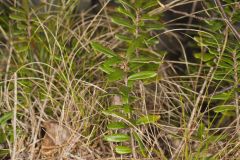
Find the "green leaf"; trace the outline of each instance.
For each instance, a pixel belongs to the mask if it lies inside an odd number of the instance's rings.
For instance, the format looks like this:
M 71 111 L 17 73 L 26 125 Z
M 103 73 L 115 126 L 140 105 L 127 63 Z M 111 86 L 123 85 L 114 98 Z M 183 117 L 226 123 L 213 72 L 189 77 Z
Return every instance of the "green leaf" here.
M 201 54 L 203 53 L 195 53 L 194 56 L 195 58 L 200 59 L 205 62 L 210 60 L 214 58 L 215 58 L 215 56 L 211 54 L 207 53 Z
M 26 31 L 26 27 L 27 27 L 25 24 L 21 23 L 17 23 L 17 27 L 19 30 L 23 30 Z M 23 40 L 27 41 L 29 40 L 25 38 Z
M 233 72 L 227 72 L 231 70 L 225 71 L 223 69 L 219 68 L 219 71 L 216 71 L 213 78 L 216 80 L 219 80 L 223 82 L 224 81 L 231 82 L 229 83 L 234 83 L 234 81 L 231 75 L 233 75 Z M 225 97 L 224 96 L 223 94 L 223 97 L 224 98 L 227 98 Z M 215 96 L 214 97 L 215 99 Z
M 234 64 L 232 57 L 231 58 L 229 57 L 224 56 L 220 58 L 222 59 L 221 60 L 231 65 L 232 67 Z
M 155 77 L 157 74 L 156 72 L 150 71 L 141 71 L 143 72 L 139 72 L 132 75 L 128 77 L 128 80 L 132 80 L 131 81 L 135 80 L 139 80 L 151 78 Z
M 111 58 L 110 58 L 107 60 L 102 64 L 101 64 L 99 68 L 104 72 L 108 74 L 112 74 L 110 73 L 117 71 L 115 70 L 119 70 L 113 67 L 114 66 L 120 63 L 121 61 L 122 60 L 118 57 L 113 57 Z
M 147 115 L 143 116 L 136 120 L 136 124 L 139 125 L 147 124 L 152 123 L 153 123 L 157 122 L 160 118 L 160 116 L 158 115 Z
M 114 57 L 110 58 L 104 62 L 104 65 L 113 66 L 120 63 L 121 61 L 120 57 Z
M 138 0 L 133 3 L 136 8 L 140 8 L 142 5 L 144 1 L 145 0 Z
M 214 112 L 219 113 L 221 113 L 231 111 L 236 110 L 236 106 L 232 105 L 220 105 L 214 108 Z
M 145 9 L 147 9 L 153 7 L 157 5 L 158 6 L 159 5 L 157 0 L 149 0 L 151 1 L 146 1 L 142 8 Z
M 128 86 L 121 86 L 119 89 L 120 93 L 123 95 L 124 95 L 128 96 L 131 90 Z
M 123 86 L 121 87 L 120 87 L 119 91 L 122 97 L 122 103 L 125 104 L 124 107 L 125 110 L 125 105 L 129 103 L 129 96 L 130 88 L 127 86 Z
M 131 8 L 135 10 L 136 9 L 131 3 L 129 0 L 118 0 L 117 2 L 121 3 L 123 7 L 124 6 L 129 6 L 127 7 Z
M 141 36 L 137 38 L 132 40 L 129 45 L 127 51 L 127 56 L 129 60 L 135 56 L 135 53 L 136 49 L 140 48 L 143 44 L 144 40 L 144 38 L 145 37 Z
M 120 40 L 122 41 L 129 42 L 127 43 L 131 42 L 132 38 L 128 36 L 120 34 L 116 34 L 115 37 Z
M 113 129 L 111 130 L 118 129 L 122 129 L 127 127 L 127 125 L 125 123 L 121 122 L 112 122 L 108 124 L 107 127 L 109 129 Z
M 220 54 L 219 51 L 216 51 L 212 49 L 209 49 L 209 53 L 214 55 L 217 56 Z
M 160 60 L 159 62 L 156 58 L 140 57 L 138 58 L 134 58 L 129 60 L 129 62 L 140 63 L 146 64 L 151 63 L 160 64 Z
M 117 10 L 118 12 L 123 14 L 128 17 L 129 17 L 134 20 L 135 18 L 135 16 L 129 11 L 121 7 L 118 7 Z
M 103 65 L 100 66 L 99 69 L 108 74 L 111 74 L 109 73 L 114 72 L 114 69 L 112 67 L 108 66 L 107 66 L 103 64 Z
M 143 65 L 144 67 L 144 63 L 135 63 L 133 62 L 129 64 L 129 67 L 131 71 L 136 71 L 137 73 L 137 70 L 141 68 Z
M 126 146 L 116 146 L 115 151 L 116 149 L 116 153 L 121 154 L 128 154 L 132 152 L 132 149 L 130 147 Z
M 231 97 L 232 93 L 230 92 L 224 92 L 213 96 L 211 99 L 216 100 L 227 100 Z
M 7 112 L 3 114 L 0 118 L 0 125 L 2 125 L 6 124 L 7 121 L 11 119 L 12 119 L 13 115 L 13 112 L 11 111 L 9 112 Z
M 145 24 L 144 27 L 146 29 L 149 31 L 154 30 L 163 30 L 164 28 L 165 27 L 161 24 Z
M 233 65 L 231 65 L 223 61 L 219 61 L 221 62 L 218 64 L 221 68 L 232 69 L 233 69 Z
M 22 9 L 14 7 L 10 7 L 10 10 L 15 12 L 24 13 L 26 12 Z
M 160 17 L 159 15 L 155 15 L 143 14 L 141 17 L 142 20 L 150 21 L 149 20 L 153 21 L 157 21 L 161 18 Z
M 157 37 L 153 37 L 148 39 L 144 42 L 149 46 L 152 46 L 158 44 L 159 44 L 159 39 Z M 165 51 L 159 51 L 163 53 Z
M 127 104 L 126 104 L 123 106 L 124 108 L 123 107 L 124 113 L 128 114 L 132 112 L 132 110 L 133 110 L 131 106 Z
M 128 19 L 124 19 L 119 17 L 114 17 L 110 20 L 112 20 L 112 22 L 118 25 L 126 27 L 131 29 L 135 29 L 135 27 L 132 22 L 131 23 Z
M 130 136 L 125 134 L 112 134 L 114 135 L 110 135 L 104 136 L 104 140 L 106 141 L 113 142 L 125 142 L 130 140 Z
M 224 23 L 220 21 L 215 21 L 217 20 L 213 21 L 205 20 L 205 22 L 209 24 L 209 29 L 210 27 L 212 31 L 217 31 L 221 29 L 223 27 Z
M 110 49 L 105 47 L 99 43 L 97 42 L 92 42 L 91 45 L 93 49 L 97 52 L 99 52 L 105 54 L 106 56 L 111 58 L 112 57 L 117 57 L 117 55 Z
M 27 20 L 25 16 L 26 15 L 20 14 L 21 15 L 17 14 L 10 14 L 10 16 L 9 16 L 12 20 L 21 21 L 26 21 Z
M 120 69 L 115 69 L 114 72 L 109 73 L 108 75 L 108 79 L 110 82 L 117 81 L 123 79 L 124 79 L 124 71 Z

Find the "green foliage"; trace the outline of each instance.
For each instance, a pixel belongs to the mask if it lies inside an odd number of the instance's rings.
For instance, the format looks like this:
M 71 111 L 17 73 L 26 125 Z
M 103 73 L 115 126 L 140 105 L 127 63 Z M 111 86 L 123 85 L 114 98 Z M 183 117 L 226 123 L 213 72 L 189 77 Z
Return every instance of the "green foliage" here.
M 96 42 L 92 42 L 92 48 L 96 51 L 102 53 L 111 58 L 112 57 L 116 57 L 117 55 L 111 50 Z
M 206 9 L 189 14 L 190 19 L 209 17 L 203 21 L 203 25 L 193 29 L 189 22 L 181 35 L 182 25 L 172 23 L 178 22 L 178 18 L 163 22 L 168 15 L 163 16 L 158 14 L 169 10 L 177 11 L 178 7 L 185 6 L 185 2 L 177 1 L 173 3 L 163 2 L 159 0 L 117 0 L 115 13 L 108 12 L 108 5 L 97 14 L 88 11 L 80 14 L 74 14 L 78 0 L 72 0 L 54 1 L 36 6 L 32 5 L 29 0 L 21 0 L 13 5 L 12 1 L 0 1 L 0 63 L 3 62 L 0 75 L 1 106 L 0 111 L 0 159 L 10 155 L 14 137 L 12 124 L 14 100 L 13 73 L 17 71 L 17 138 L 22 139 L 18 143 L 23 143 L 32 147 L 41 148 L 38 144 L 31 146 L 41 134 L 37 133 L 34 126 L 27 126 L 35 123 L 34 116 L 41 117 L 36 121 L 44 119 L 60 120 L 74 130 L 81 129 L 82 137 L 87 137 L 86 146 L 95 144 L 94 140 L 104 132 L 104 140 L 110 143 L 116 153 L 122 155 L 120 157 L 166 159 L 212 159 L 227 158 L 226 154 L 234 156 L 239 136 L 233 132 L 239 113 L 239 104 L 240 45 L 230 28 L 212 1 L 200 1 Z M 186 49 L 186 61 L 190 50 L 196 51 L 194 61 L 188 62 L 180 62 L 168 53 L 171 60 L 159 48 L 159 36 L 165 34 L 167 39 L 172 35 L 183 45 L 181 49 Z M 222 0 L 224 10 L 232 25 L 239 31 L 240 10 L 237 0 Z M 189 47 L 182 35 L 192 36 L 192 31 L 198 31 L 194 38 L 199 46 Z M 185 64 L 190 66 L 189 72 L 178 75 L 177 70 L 182 68 Z M 113 106 L 111 96 L 119 96 L 120 102 Z M 28 151 L 29 147 L 17 148 L 19 155 Z M 202 94 L 200 90 L 203 81 L 207 82 Z M 165 32 L 165 24 L 170 26 L 171 30 Z M 181 18 L 189 16 L 182 11 Z M 23 126 L 24 135 L 18 134 Z M 196 108 L 196 113 L 194 117 L 190 117 Z M 33 117 L 28 115 L 34 113 Z M 117 30 L 118 34 L 113 35 Z M 192 122 L 192 126 L 187 125 Z M 173 158 L 169 156 L 177 156 Z
M 125 134 L 114 134 L 110 135 L 104 136 L 104 140 L 111 142 L 125 142 L 129 140 L 130 140 L 130 136 L 129 136 Z
M 131 148 L 127 146 L 118 146 L 114 149 L 116 149 L 116 153 L 121 154 L 128 154 L 132 152 Z
M 213 93 L 208 97 L 208 104 L 214 104 L 213 109 L 216 115 L 214 119 L 210 123 L 211 125 L 215 123 L 217 126 L 224 125 L 224 121 L 226 121 L 231 117 L 236 117 L 236 114 L 232 114 L 235 112 L 239 112 L 238 99 L 239 92 L 240 72 L 240 44 L 237 40 L 234 32 L 232 32 L 230 28 L 225 21 L 215 20 L 205 20 L 205 25 L 208 30 L 204 31 L 199 31 L 197 36 L 194 38 L 198 45 L 203 49 L 201 53 L 194 53 L 195 58 L 199 59 L 203 64 L 203 71 L 201 74 L 205 76 L 206 71 L 209 72 L 212 68 L 211 81 L 209 87 L 209 91 Z M 223 8 L 226 15 L 231 22 L 232 26 L 236 27 L 238 23 L 235 18 L 239 17 L 239 10 L 235 4 L 234 6 L 234 1 L 225 1 L 226 3 Z M 222 15 L 218 9 L 217 12 L 213 11 L 215 15 L 221 17 Z M 210 3 L 205 3 L 209 6 L 213 6 L 213 4 L 209 2 Z M 201 129 L 198 130 L 201 131 Z
M 155 72 L 149 71 L 141 71 L 143 72 L 139 72 L 129 76 L 128 79 L 130 81 L 140 80 L 147 79 L 151 78 L 156 77 L 157 74 Z
M 156 41 L 151 35 L 156 31 L 163 30 L 164 28 L 163 24 L 158 21 L 158 17 L 153 17 L 148 13 L 158 5 L 157 1 L 151 1 L 151 3 L 142 0 L 131 3 L 131 1 L 119 0 L 120 5 L 116 11 L 117 13 L 111 17 L 112 22 L 126 31 L 124 34 L 117 34 L 116 39 L 120 41 L 123 45 L 120 53 L 118 48 L 114 51 L 97 42 L 91 43 L 92 47 L 97 54 L 99 52 L 106 55 L 107 59 L 100 65 L 100 69 L 107 74 L 110 85 L 114 85 L 118 86 L 119 93 L 117 93 L 121 98 L 123 105 L 115 106 L 111 106 L 102 112 L 106 115 L 111 116 L 119 121 L 116 122 L 112 119 L 107 128 L 111 130 L 114 129 L 121 133 L 121 129 L 135 129 L 139 125 L 154 124 L 160 117 L 156 115 L 145 115 L 136 120 L 135 118 L 133 108 L 133 102 L 131 98 L 131 92 L 134 92 L 134 88 L 137 84 L 142 83 L 141 80 L 147 80 L 157 78 L 157 70 L 151 67 L 147 67 L 149 64 L 154 65 L 154 64 L 159 65 L 161 60 L 156 55 L 152 54 L 150 47 L 154 46 Z M 137 142 L 139 146 L 140 152 L 143 156 L 146 156 L 146 149 L 142 140 L 136 133 L 134 135 L 129 131 L 131 135 Z M 119 134 L 105 135 L 105 140 L 113 142 L 121 142 L 118 138 L 123 137 L 124 141 L 129 139 L 127 139 L 126 135 Z M 133 152 L 128 146 L 116 146 L 115 151 L 120 154 L 127 154 Z
M 17 116 L 17 122 L 16 126 L 17 134 L 17 138 L 21 139 L 21 142 L 16 142 L 17 145 L 22 142 L 27 145 L 29 139 L 22 141 L 21 137 L 26 137 L 35 126 L 30 126 L 29 130 L 24 130 L 24 136 L 20 134 L 22 124 L 26 123 L 26 127 L 30 125 L 30 118 L 27 111 L 32 105 L 36 115 L 39 114 L 39 107 L 33 106 L 33 102 L 37 99 L 42 102 L 50 101 L 44 111 L 49 116 L 53 116 L 57 106 L 61 106 L 65 103 L 63 99 L 59 101 L 55 98 L 64 94 L 69 78 L 73 80 L 73 87 L 76 79 L 83 76 L 86 71 L 83 71 L 94 63 L 94 57 L 89 64 L 80 64 L 81 67 L 77 66 L 75 54 L 86 54 L 83 50 L 76 37 L 77 33 L 73 31 L 72 26 L 76 26 L 74 20 L 76 20 L 75 15 L 73 18 L 73 12 L 72 5 L 79 1 L 68 1 L 64 7 L 58 7 L 53 11 L 52 3 L 60 3 L 56 1 L 47 3 L 42 3 L 38 6 L 32 5 L 31 1 L 25 0 L 20 1 L 0 1 L 0 64 L 0 92 L 1 96 L 0 119 L 0 160 L 11 153 L 13 142 L 13 132 L 12 119 L 13 115 L 12 111 L 14 104 L 13 72 L 17 74 Z M 74 98 L 80 105 L 78 94 L 74 93 L 76 88 L 72 87 L 69 91 Z M 1 67 L 4 63 L 9 69 Z M 89 79 L 92 79 L 90 72 Z M 85 109 L 81 114 L 86 113 Z M 6 64 L 3 60 L 6 59 Z M 84 56 L 80 58 L 83 60 Z M 80 109 L 83 110 L 81 105 Z
M 127 127 L 127 125 L 125 123 L 121 122 L 111 122 L 113 123 L 109 123 L 107 127 L 109 129 L 122 129 Z

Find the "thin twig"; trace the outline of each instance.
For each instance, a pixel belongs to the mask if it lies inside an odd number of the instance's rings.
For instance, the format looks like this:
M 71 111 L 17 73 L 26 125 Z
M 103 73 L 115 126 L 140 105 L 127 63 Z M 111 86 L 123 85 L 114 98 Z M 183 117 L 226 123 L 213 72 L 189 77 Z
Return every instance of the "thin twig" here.
M 211 18 L 205 17 L 196 16 L 194 13 L 189 13 L 176 10 L 175 10 L 171 8 L 166 9 L 174 13 L 179 14 L 180 14 L 186 17 L 193 18 L 200 20 L 222 20 L 220 21 L 224 20 L 222 18 L 212 17 Z M 180 17 L 183 18 L 185 17 Z
M 17 133 L 16 129 L 17 121 L 17 74 L 15 71 L 14 76 L 14 102 L 13 115 L 13 119 L 12 123 L 13 127 L 13 136 L 14 134 L 13 139 L 14 139 L 13 143 L 13 147 L 11 156 L 11 160 L 15 160 L 16 158 L 17 142 Z

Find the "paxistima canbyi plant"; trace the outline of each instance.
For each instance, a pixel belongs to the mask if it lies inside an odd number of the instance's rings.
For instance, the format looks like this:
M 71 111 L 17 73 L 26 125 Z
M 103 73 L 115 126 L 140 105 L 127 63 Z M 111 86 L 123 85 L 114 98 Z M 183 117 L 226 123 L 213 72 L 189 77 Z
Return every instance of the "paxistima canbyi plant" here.
M 96 53 L 103 53 L 108 58 L 101 64 L 100 69 L 105 72 L 111 85 L 117 86 L 118 90 L 118 96 L 120 96 L 122 101 L 122 105 L 118 105 L 110 106 L 102 112 L 106 115 L 114 117 L 114 120 L 108 124 L 107 128 L 114 131 L 108 133 L 115 133 L 104 136 L 104 140 L 111 142 L 118 142 L 115 151 L 119 154 L 127 154 L 132 153 L 131 147 L 122 142 L 130 142 L 130 139 L 134 139 L 138 143 L 137 151 L 144 156 L 146 156 L 146 147 L 145 147 L 139 132 L 139 126 L 151 123 L 154 123 L 160 119 L 159 115 L 145 114 L 137 118 L 137 116 L 134 112 L 133 102 L 131 92 L 134 92 L 138 84 L 144 84 L 145 81 L 150 82 L 153 80 L 155 81 L 157 77 L 157 69 L 161 61 L 162 54 L 156 54 L 157 52 L 152 49 L 157 42 L 156 36 L 152 32 L 165 29 L 159 20 L 160 16 L 152 16 L 150 11 L 159 5 L 157 0 L 148 1 L 142 0 L 138 0 L 135 2 L 130 3 L 130 1 L 124 0 L 118 0 L 119 4 L 116 15 L 112 16 L 112 22 L 123 28 L 122 34 L 118 34 L 114 37 L 121 42 L 121 50 L 117 49 L 114 51 L 97 42 L 92 42 L 91 44 Z M 128 134 L 120 132 L 124 128 L 128 128 Z
M 197 59 L 201 59 L 201 61 L 205 64 L 203 70 L 204 71 L 212 69 L 212 75 L 211 73 L 212 80 L 212 84 L 216 84 L 209 87 L 214 86 L 209 96 L 209 102 L 212 102 L 217 105 L 214 108 L 214 112 L 221 115 L 221 119 L 219 121 L 217 125 L 221 125 L 221 122 L 229 118 L 239 116 L 239 91 L 240 65 L 239 67 L 240 59 L 240 43 L 236 39 L 234 34 L 229 27 L 224 21 L 216 20 L 206 20 L 206 25 L 208 29 L 213 32 L 203 31 L 199 32 L 199 36 L 195 37 L 195 39 L 199 45 L 206 50 L 202 53 L 196 53 L 195 56 Z M 231 22 L 231 26 L 237 26 L 240 18 L 240 11 L 237 7 L 235 0 L 225 0 L 226 5 L 223 8 L 224 12 Z M 219 12 L 214 12 L 215 15 L 220 17 L 222 13 L 219 9 Z M 208 3 L 209 7 L 214 7 L 215 4 L 211 3 Z M 237 125 L 239 128 L 239 121 Z

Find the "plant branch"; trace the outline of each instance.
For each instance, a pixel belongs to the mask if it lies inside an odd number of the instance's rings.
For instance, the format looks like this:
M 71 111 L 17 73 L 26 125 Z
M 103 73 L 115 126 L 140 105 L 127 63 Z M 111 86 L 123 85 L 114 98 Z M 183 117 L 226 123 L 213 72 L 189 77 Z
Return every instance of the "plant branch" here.
M 228 17 L 225 12 L 221 3 L 220 0 L 214 0 L 216 5 L 218 8 L 220 12 L 222 17 L 231 30 L 234 34 L 236 38 L 236 39 L 240 41 L 240 35 L 236 29 L 231 23 Z

